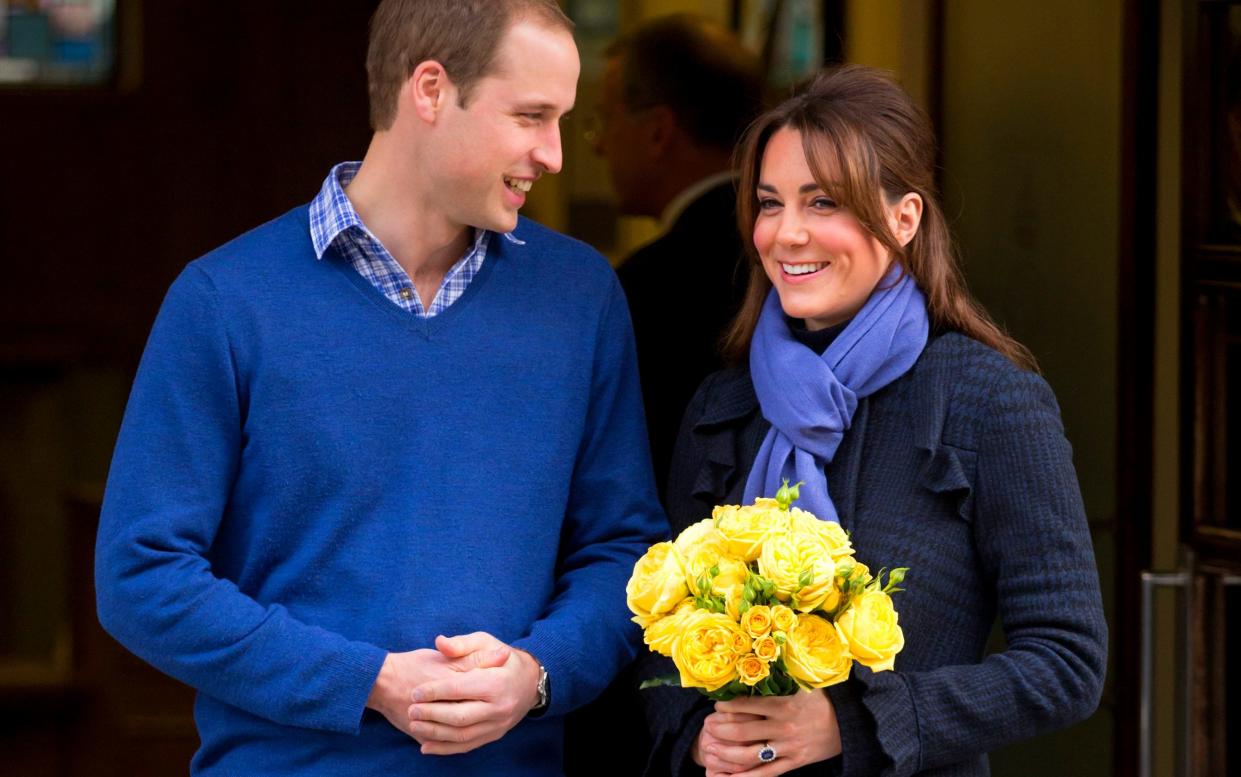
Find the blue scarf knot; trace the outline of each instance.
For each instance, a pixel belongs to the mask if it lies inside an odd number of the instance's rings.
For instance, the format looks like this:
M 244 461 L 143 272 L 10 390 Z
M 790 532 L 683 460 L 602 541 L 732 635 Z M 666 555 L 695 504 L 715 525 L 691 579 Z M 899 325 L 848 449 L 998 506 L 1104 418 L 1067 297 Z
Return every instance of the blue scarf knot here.
M 750 348 L 750 373 L 763 416 L 772 424 L 747 479 L 743 498 L 747 504 L 762 496 L 773 496 L 784 480 L 801 483 L 799 506 L 825 521 L 840 522 L 828 491 L 825 471 L 850 424 L 859 399 L 872 394 L 909 371 L 928 342 L 929 322 L 925 299 L 912 277 L 895 262 L 861 309 L 821 356 L 795 339 L 785 321 L 778 296 L 773 288 L 764 303 Z

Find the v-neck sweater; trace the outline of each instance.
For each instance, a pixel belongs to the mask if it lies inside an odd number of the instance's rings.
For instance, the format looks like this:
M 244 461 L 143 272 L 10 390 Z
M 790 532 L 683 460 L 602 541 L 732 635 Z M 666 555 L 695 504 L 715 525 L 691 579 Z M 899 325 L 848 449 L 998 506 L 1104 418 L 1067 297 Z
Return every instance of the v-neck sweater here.
M 439 316 L 422 320 L 399 309 L 335 255 L 316 260 L 303 206 L 188 265 L 165 298 L 139 368 L 113 459 L 101 520 L 96 559 L 99 614 L 104 627 L 135 654 L 199 690 L 195 713 L 203 743 L 192 764 L 193 774 L 558 774 L 562 713 L 594 697 L 635 653 L 641 633 L 628 622 L 624 591 L 633 563 L 667 528 L 653 491 L 628 312 L 613 271 L 594 250 L 522 218 L 515 233 L 525 246 L 497 239 L 467 292 Z M 432 647 L 435 637 L 478 630 L 528 651 L 546 666 L 554 686 L 548 714 L 524 721 L 498 742 L 454 758 L 420 756 L 417 744 L 364 706 L 386 653 Z

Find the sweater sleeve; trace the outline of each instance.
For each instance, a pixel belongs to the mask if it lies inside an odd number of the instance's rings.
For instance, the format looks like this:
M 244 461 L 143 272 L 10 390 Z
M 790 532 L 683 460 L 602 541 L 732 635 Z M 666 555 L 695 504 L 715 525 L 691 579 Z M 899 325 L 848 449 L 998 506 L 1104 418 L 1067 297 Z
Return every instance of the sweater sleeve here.
M 656 498 L 643 417 L 632 330 L 623 294 L 613 274 L 597 332 L 588 411 L 571 483 L 560 543 L 556 585 L 552 602 L 527 635 L 513 644 L 535 656 L 548 671 L 551 687 L 550 715 L 563 714 L 595 698 L 634 656 L 641 645 L 641 630 L 631 622 L 624 589 L 636 562 L 652 544 L 666 538 L 669 526 Z
M 356 734 L 365 704 L 386 652 L 295 619 L 283 606 L 259 603 L 213 572 L 210 551 L 229 502 L 244 443 L 244 401 L 224 319 L 213 284 L 203 269 L 191 264 L 171 287 L 153 328 L 134 383 L 110 469 L 97 540 L 95 573 L 99 619 L 106 630 L 127 648 L 162 671 L 226 703 L 279 723 Z
M 974 536 L 986 579 L 992 581 L 1007 648 L 973 665 L 946 666 L 927 671 L 906 671 L 898 670 L 876 673 L 856 665 L 850 682 L 829 690 L 840 720 L 844 775 L 908 775 L 965 760 L 1084 719 L 1096 709 L 1101 693 L 1106 661 L 1106 629 L 1090 535 L 1067 441 L 1052 392 L 1043 380 L 1032 373 L 1014 371 L 997 387 L 993 402 L 983 415 L 975 488 Z

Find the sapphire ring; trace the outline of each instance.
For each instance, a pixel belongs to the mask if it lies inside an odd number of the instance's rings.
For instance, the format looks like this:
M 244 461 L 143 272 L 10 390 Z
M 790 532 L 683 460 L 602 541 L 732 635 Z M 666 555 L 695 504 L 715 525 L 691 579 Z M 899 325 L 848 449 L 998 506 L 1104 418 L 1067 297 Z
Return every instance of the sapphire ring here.
M 764 764 L 772 762 L 778 758 L 775 748 L 768 744 L 763 744 L 760 748 L 757 755 L 759 761 Z

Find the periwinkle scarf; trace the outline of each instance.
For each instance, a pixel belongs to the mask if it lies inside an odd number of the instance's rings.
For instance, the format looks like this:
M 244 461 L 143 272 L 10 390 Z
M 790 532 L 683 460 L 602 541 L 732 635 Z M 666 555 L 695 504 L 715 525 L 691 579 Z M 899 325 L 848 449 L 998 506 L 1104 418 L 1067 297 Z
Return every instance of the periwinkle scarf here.
M 895 262 L 865 304 L 821 356 L 792 337 L 775 290 L 768 294 L 750 347 L 750 372 L 763 415 L 773 425 L 761 446 L 746 483 L 744 498 L 746 504 L 761 496 L 773 497 L 785 478 L 790 484 L 802 481 L 798 506 L 822 519 L 839 523 L 838 513 L 828 493 L 825 467 L 830 463 L 856 410 L 858 399 L 870 395 L 910 370 L 927 342 L 929 327 L 925 298 L 910 275 L 901 276 L 901 268 Z

